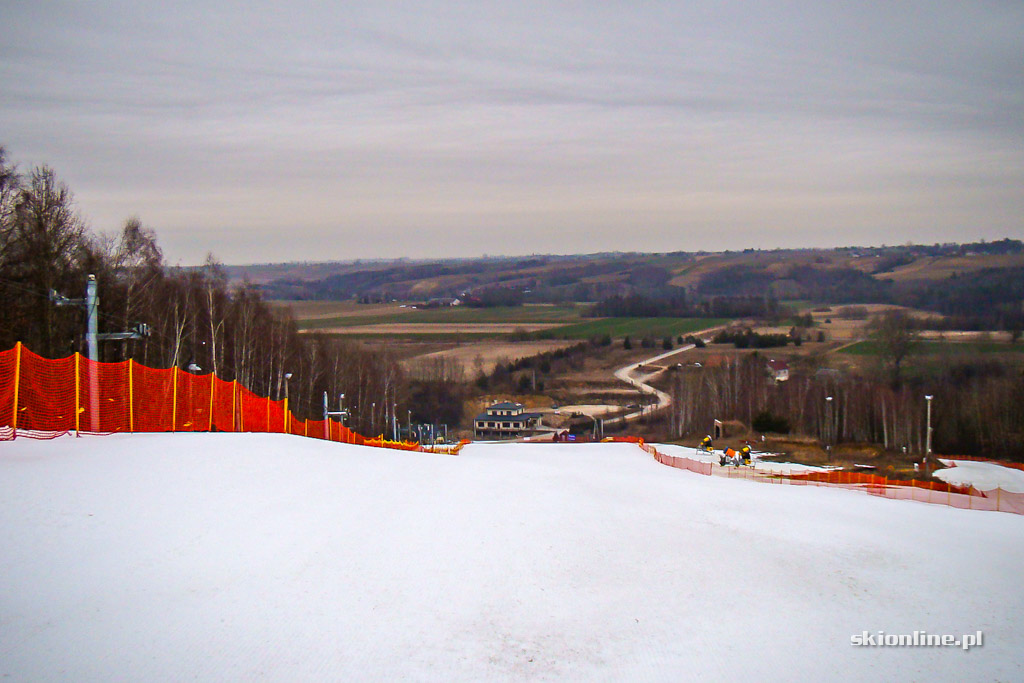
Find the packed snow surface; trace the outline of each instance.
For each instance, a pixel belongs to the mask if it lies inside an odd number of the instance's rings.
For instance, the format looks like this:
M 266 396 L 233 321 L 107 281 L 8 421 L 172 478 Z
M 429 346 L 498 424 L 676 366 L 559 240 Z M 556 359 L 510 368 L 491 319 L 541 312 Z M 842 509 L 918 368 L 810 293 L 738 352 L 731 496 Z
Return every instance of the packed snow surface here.
M 470 445 L 457 457 L 381 450 L 278 435 L 182 434 L 0 442 L 0 679 L 35 681 L 296 680 L 723 680 L 1022 680 L 1024 517 L 877 498 L 856 492 L 706 477 L 660 465 L 633 444 Z M 985 634 L 983 648 L 854 648 L 850 636 L 871 633 Z
M 935 471 L 933 476 L 951 484 L 961 486 L 972 486 L 981 491 L 988 491 L 998 488 L 1008 491 L 1019 493 L 1024 493 L 1024 471 L 1006 467 L 997 463 L 978 461 L 947 459 L 942 459 L 943 463 L 953 466 Z
M 824 467 L 787 462 L 765 461 L 760 459 L 764 457 L 773 456 L 777 454 L 751 451 L 752 466 L 758 471 L 773 474 L 799 474 L 811 472 L 826 472 L 837 468 L 833 467 Z M 722 450 L 718 449 L 711 453 L 704 452 L 696 448 L 671 444 L 653 444 L 658 450 L 666 455 L 689 458 L 695 460 L 709 462 L 717 465 L 720 461 Z

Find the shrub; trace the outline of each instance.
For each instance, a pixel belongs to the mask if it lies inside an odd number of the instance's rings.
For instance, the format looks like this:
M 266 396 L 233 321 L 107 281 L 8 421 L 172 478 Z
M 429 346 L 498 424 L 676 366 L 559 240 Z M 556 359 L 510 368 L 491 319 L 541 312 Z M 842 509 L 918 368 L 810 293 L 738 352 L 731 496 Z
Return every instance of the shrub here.
M 755 431 L 763 433 L 768 432 L 782 434 L 788 434 L 791 428 L 788 420 L 781 416 L 777 416 L 766 410 L 763 410 L 756 415 L 752 422 L 752 426 Z

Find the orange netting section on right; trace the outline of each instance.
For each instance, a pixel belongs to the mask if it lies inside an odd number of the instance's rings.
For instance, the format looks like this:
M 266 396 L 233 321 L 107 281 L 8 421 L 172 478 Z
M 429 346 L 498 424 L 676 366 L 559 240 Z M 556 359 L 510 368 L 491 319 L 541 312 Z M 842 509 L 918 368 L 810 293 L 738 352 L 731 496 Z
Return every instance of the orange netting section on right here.
M 224 381 L 212 374 L 194 375 L 176 368 L 155 369 L 130 361 L 115 363 L 95 363 L 77 354 L 61 359 L 46 359 L 19 345 L 0 353 L 0 440 L 24 436 L 51 438 L 71 431 L 96 433 L 204 431 L 284 433 L 353 444 L 413 451 L 423 450 L 418 443 L 390 441 L 381 437 L 367 438 L 332 420 L 300 420 L 287 409 L 287 400 L 274 400 L 257 395 L 238 383 Z
M 962 509 L 996 511 L 1024 514 L 1024 494 L 999 488 L 988 490 L 952 485 L 944 482 L 890 479 L 884 476 L 844 471 L 814 472 L 768 472 L 748 467 L 716 467 L 708 461 L 664 454 L 638 437 L 610 437 L 603 441 L 635 443 L 660 463 L 678 469 L 683 469 L 704 475 L 717 475 L 779 484 L 825 486 L 862 491 L 872 495 L 894 499 L 946 505 Z

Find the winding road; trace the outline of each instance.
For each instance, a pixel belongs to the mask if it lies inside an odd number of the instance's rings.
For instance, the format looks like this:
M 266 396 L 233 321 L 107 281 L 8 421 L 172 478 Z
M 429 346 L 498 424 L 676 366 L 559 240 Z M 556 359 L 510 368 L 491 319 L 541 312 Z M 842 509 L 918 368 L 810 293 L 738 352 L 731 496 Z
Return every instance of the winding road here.
M 644 366 L 687 351 L 696 347 L 692 343 L 647 359 L 638 363 L 632 363 L 613 372 L 616 378 L 633 386 L 643 393 L 657 397 L 657 404 L 614 419 L 626 422 L 638 419 L 644 414 L 654 410 L 666 408 L 672 404 L 671 396 L 647 383 L 652 378 L 662 372 L 663 369 L 642 373 Z

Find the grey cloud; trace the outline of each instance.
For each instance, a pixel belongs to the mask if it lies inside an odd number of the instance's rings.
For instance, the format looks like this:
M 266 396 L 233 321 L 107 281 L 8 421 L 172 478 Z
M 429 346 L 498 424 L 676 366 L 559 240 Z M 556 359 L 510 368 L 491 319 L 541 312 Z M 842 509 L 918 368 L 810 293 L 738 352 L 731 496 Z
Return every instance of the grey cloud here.
M 329 9 L 298 3 L 83 4 L 42 2 L 0 9 L 7 28 L 0 46 L 0 139 L 15 159 L 51 163 L 75 187 L 85 213 L 108 230 L 134 212 L 156 227 L 176 259 L 199 259 L 209 249 L 197 235 L 207 234 L 224 260 L 326 257 L 316 240 L 327 234 L 347 235 L 335 256 L 373 256 L 386 247 L 372 235 L 406 231 L 411 254 L 480 251 L 481 234 L 521 236 L 484 249 L 493 252 L 564 250 L 586 233 L 595 248 L 620 248 L 628 227 L 643 233 L 627 241 L 662 249 L 753 245 L 873 242 L 1020 235 L 1024 201 L 1024 7 L 1018 3 L 722 3 L 345 3 Z M 272 246 L 275 230 L 287 229 L 291 247 Z

